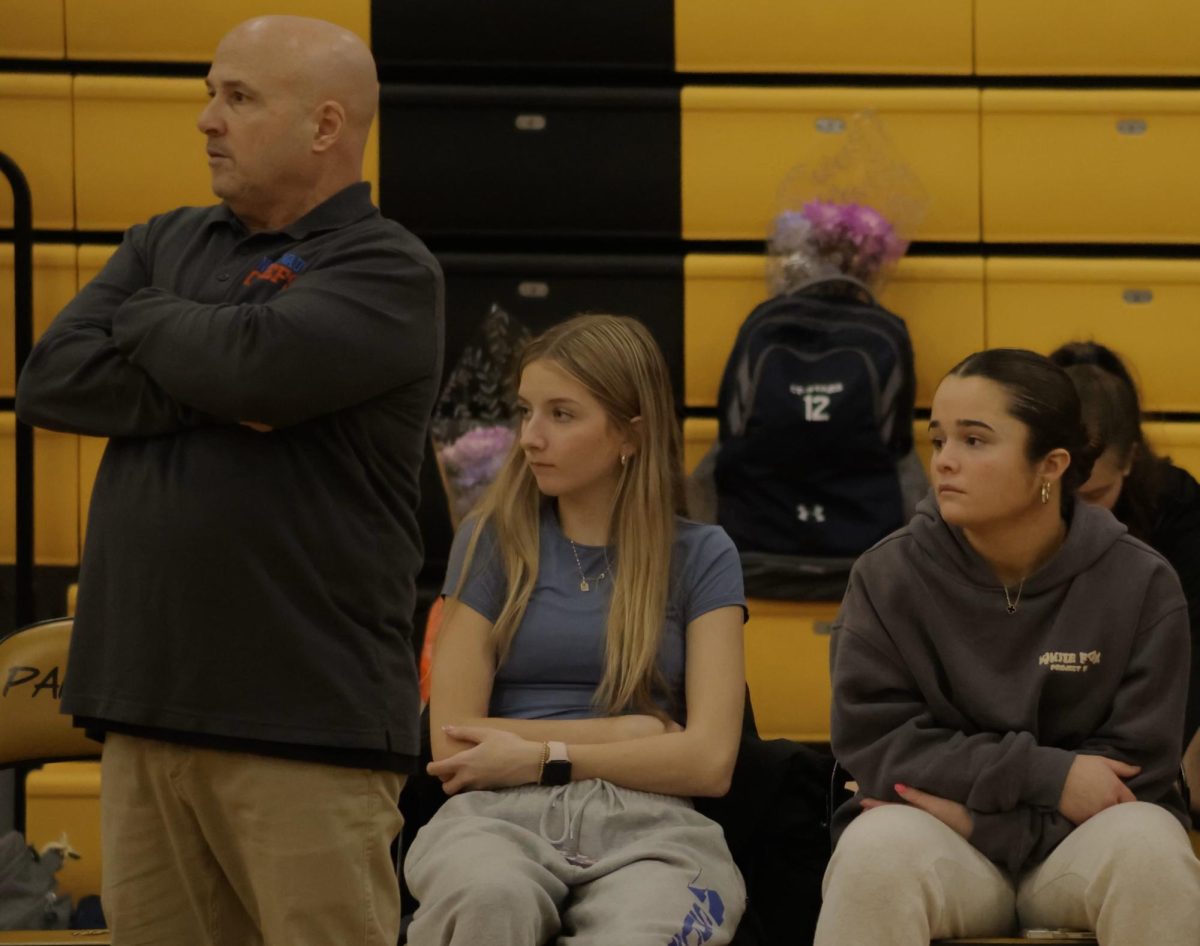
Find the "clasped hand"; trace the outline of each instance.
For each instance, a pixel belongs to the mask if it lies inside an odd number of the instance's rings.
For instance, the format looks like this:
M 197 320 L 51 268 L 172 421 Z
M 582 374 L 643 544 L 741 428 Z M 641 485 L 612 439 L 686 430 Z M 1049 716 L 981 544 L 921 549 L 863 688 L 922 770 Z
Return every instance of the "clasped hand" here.
M 465 726 L 447 725 L 442 730 L 452 739 L 470 746 L 447 757 L 427 764 L 427 772 L 441 780 L 446 794 L 451 795 L 464 790 L 501 788 L 537 782 L 544 753 L 544 743 L 530 740 L 505 730 L 484 726 Z M 683 731 L 678 723 L 646 715 L 624 715 L 603 721 L 610 727 L 610 737 L 619 740 L 637 739 Z
M 441 760 L 430 762 L 427 766 L 427 773 L 441 779 L 445 793 L 450 796 L 464 790 L 506 787 L 536 782 L 544 750 L 542 743 L 530 741 L 503 730 L 470 726 L 445 726 L 444 731 L 453 739 L 474 744 Z
M 1122 803 L 1135 801 L 1136 797 L 1123 780 L 1132 778 L 1142 771 L 1140 767 L 1100 756 L 1080 754 L 1076 756 L 1068 772 L 1057 809 L 1073 824 L 1078 825 L 1111 806 Z
M 922 810 L 941 821 L 965 839 L 969 839 L 973 831 L 974 823 L 972 813 L 963 804 L 901 784 L 895 784 L 895 789 L 905 803 Z M 889 805 L 894 803 L 865 797 L 860 803 L 863 809 L 868 810 Z
M 1113 805 L 1135 801 L 1136 797 L 1123 780 L 1132 778 L 1141 772 L 1141 767 L 1099 756 L 1081 754 L 1076 756 L 1069 770 L 1057 809 L 1073 824 L 1078 825 Z M 896 784 L 896 791 L 905 802 L 929 813 L 968 840 L 974 825 L 972 813 L 962 804 L 907 786 Z M 867 810 L 893 803 L 867 797 L 860 804 Z

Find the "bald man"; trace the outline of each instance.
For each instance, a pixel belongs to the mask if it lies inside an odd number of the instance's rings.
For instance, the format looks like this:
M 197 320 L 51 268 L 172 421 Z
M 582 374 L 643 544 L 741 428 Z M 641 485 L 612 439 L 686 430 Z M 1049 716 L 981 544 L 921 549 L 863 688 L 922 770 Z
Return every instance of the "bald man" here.
M 241 24 L 221 41 L 206 81 L 210 100 L 199 118 L 218 206 L 176 209 L 130 229 L 109 264 L 60 314 L 38 343 L 19 380 L 18 414 L 38 427 L 110 437 L 94 487 L 63 709 L 105 741 L 102 767 L 103 903 L 118 946 L 300 946 L 395 945 L 400 899 L 388 845 L 400 830 L 397 795 L 419 752 L 417 683 L 410 639 L 415 577 L 423 556 L 416 518 L 419 467 L 442 356 L 442 278 L 436 262 L 419 241 L 375 209 L 360 170 L 379 91 L 372 56 L 357 36 L 326 22 L 267 16 Z

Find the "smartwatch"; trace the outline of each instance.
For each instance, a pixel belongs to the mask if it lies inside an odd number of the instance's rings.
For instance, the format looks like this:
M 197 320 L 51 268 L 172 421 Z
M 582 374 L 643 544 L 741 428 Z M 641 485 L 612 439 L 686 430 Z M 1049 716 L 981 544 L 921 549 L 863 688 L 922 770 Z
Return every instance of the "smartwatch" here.
M 572 766 L 567 753 L 567 748 L 564 742 L 552 741 L 545 743 L 542 766 L 540 770 L 538 784 L 551 786 L 568 784 L 571 780 Z

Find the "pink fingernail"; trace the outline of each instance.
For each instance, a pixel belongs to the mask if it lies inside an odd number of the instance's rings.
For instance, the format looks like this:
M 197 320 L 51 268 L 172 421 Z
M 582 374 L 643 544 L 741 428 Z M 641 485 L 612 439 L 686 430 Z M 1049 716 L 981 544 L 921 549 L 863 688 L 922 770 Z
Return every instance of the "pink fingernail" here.
M 908 788 L 905 784 L 901 783 L 895 783 L 894 788 L 898 794 L 903 795 L 908 792 Z

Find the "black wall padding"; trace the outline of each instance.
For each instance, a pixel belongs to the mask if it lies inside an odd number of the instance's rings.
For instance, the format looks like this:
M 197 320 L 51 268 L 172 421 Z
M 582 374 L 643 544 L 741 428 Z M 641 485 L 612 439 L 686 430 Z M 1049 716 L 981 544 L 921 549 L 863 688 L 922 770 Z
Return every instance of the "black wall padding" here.
M 382 210 L 422 236 L 679 238 L 681 222 L 679 90 L 647 89 L 384 85 L 382 98 L 380 190 Z
M 671 370 L 675 397 L 682 398 L 683 370 L 683 258 L 677 255 L 623 256 L 528 254 L 438 254 L 446 275 L 446 367 L 453 366 L 466 342 L 473 336 L 492 304 L 498 304 L 535 334 L 577 313 L 596 312 L 634 316 L 652 330 Z
M 372 4 L 371 31 L 375 55 L 381 66 L 447 67 L 484 66 L 496 68 L 629 69 L 674 69 L 674 0 L 427 0 L 377 0 Z

